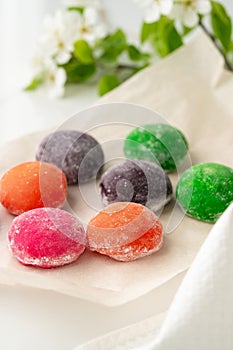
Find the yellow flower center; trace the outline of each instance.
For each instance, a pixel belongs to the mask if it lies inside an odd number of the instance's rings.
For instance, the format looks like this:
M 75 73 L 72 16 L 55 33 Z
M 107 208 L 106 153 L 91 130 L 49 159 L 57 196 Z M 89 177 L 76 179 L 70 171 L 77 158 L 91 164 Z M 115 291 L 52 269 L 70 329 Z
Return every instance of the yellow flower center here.
M 54 31 L 54 36 L 57 44 L 57 48 L 61 50 L 63 50 L 65 47 L 65 45 L 63 41 L 61 40 L 59 31 L 56 29 Z
M 57 43 L 58 48 L 62 50 L 63 48 L 64 50 L 65 45 L 64 44 L 61 40 L 58 40 Z
M 195 0 L 183 0 L 179 2 L 184 6 L 188 8 L 193 7 Z
M 84 24 L 83 23 L 80 27 L 80 33 L 85 34 L 89 32 L 89 31 L 88 27 Z
M 53 84 L 55 81 L 55 75 L 51 73 L 48 75 L 48 79 L 51 84 Z

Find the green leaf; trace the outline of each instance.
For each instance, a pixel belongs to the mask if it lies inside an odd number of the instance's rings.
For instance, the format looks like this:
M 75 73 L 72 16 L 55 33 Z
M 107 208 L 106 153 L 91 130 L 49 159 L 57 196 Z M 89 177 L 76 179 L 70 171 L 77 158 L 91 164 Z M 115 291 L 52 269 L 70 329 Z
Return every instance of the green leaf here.
M 193 27 L 190 27 L 192 28 L 184 26 L 183 25 L 182 31 L 182 35 L 185 36 L 191 33 L 196 27 L 197 26 Z
M 155 23 L 155 30 L 153 35 L 151 39 L 154 46 L 158 53 L 161 57 L 164 57 L 178 48 L 183 45 L 182 37 L 181 36 L 176 29 L 174 23 L 174 21 L 164 16 L 161 16 L 160 20 Z
M 231 41 L 232 25 L 230 16 L 227 13 L 223 5 L 217 2 L 213 1 L 210 3 L 212 4 L 211 17 L 211 22 L 213 29 L 214 34 L 216 38 L 220 41 L 225 51 L 228 51 L 230 46 Z
M 151 41 L 156 50 L 161 57 L 164 57 L 184 44 L 181 36 L 176 29 L 174 24 L 174 20 L 167 18 L 169 17 L 161 16 L 159 20 L 155 22 L 151 23 L 143 23 L 141 34 L 141 42 L 143 43 L 148 40 Z
M 131 75 L 133 75 L 144 69 L 148 67 L 150 65 L 147 63 L 143 65 L 135 68 L 133 71 L 133 74 Z
M 99 48 L 103 49 L 103 53 L 101 57 L 102 60 L 110 62 L 114 62 L 116 61 L 118 56 L 127 48 L 127 43 L 125 33 L 121 30 L 119 29 L 112 34 L 108 35 L 99 43 Z
M 82 15 L 84 11 L 84 7 L 81 7 L 71 6 L 66 9 L 69 11 L 77 11 L 81 13 Z
M 41 76 L 37 76 L 35 77 L 31 80 L 31 82 L 23 89 L 26 91 L 31 91 L 36 90 L 41 84 L 42 86 L 43 80 Z
M 150 55 L 146 53 L 141 52 L 137 47 L 133 45 L 129 45 L 128 48 L 128 54 L 131 60 L 133 61 L 137 61 L 148 60 L 150 57 Z
M 141 31 L 141 42 L 143 43 L 149 39 L 155 32 L 157 27 L 157 22 L 152 22 L 154 23 L 143 23 Z
M 112 90 L 118 86 L 120 85 L 120 83 L 118 77 L 115 75 L 103 75 L 99 81 L 98 86 L 98 91 L 100 96 L 102 96 L 108 92 Z
M 81 63 L 86 64 L 90 64 L 94 62 L 92 51 L 92 50 L 88 43 L 84 40 L 80 39 L 75 42 L 73 46 L 74 46 L 74 55 Z
M 63 65 L 60 66 L 65 69 L 67 76 L 67 83 L 79 83 L 84 81 L 88 79 L 93 76 L 96 70 L 96 66 L 94 63 L 90 64 L 86 64 L 80 63 L 77 59 L 73 58 L 69 61 L 69 62 Z

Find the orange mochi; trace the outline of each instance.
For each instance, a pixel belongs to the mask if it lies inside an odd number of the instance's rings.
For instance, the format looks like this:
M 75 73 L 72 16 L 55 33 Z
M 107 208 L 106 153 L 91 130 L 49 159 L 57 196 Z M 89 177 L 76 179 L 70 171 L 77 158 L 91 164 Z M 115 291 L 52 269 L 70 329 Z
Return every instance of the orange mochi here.
M 90 250 L 95 251 L 101 254 L 106 255 L 116 260 L 123 261 L 131 261 L 153 253 L 161 248 L 163 241 L 163 231 L 162 224 L 153 212 L 143 205 L 131 202 L 118 202 L 108 206 L 91 219 L 87 227 L 87 234 L 88 246 Z
M 52 208 L 61 207 L 65 202 L 67 185 L 66 178 L 63 172 L 58 168 L 55 165 L 43 162 L 35 161 L 20 163 L 6 172 L 2 177 L 0 181 L 0 201 L 5 208 L 11 213 L 15 215 L 18 215 L 29 210 L 42 207 L 54 207 Z

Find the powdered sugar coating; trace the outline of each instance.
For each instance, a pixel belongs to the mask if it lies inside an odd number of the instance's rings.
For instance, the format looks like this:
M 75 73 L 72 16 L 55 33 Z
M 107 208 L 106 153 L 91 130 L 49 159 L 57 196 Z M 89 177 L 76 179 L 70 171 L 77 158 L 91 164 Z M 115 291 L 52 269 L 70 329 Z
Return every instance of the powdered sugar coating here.
M 90 250 L 98 252 L 120 261 L 131 261 L 151 254 L 161 248 L 163 241 L 163 229 L 161 223 L 154 213 L 147 208 L 139 204 L 123 202 L 119 202 L 110 205 L 93 217 L 88 224 L 87 231 L 88 246 Z
M 36 154 L 36 159 L 54 164 L 61 169 L 62 169 L 66 176 L 68 184 L 74 184 L 86 182 L 96 177 L 98 171 L 104 162 L 104 156 L 103 151 L 99 143 L 91 136 L 76 130 L 60 130 L 46 136 L 39 145 Z
M 10 169 L 3 175 L 0 181 L 0 200 L 3 206 L 12 214 L 17 215 L 29 210 L 42 207 L 61 207 L 65 202 L 67 185 L 66 178 L 63 172 L 58 168 L 55 165 L 36 161 L 28 162 L 21 163 Z
M 160 166 L 152 162 L 139 160 L 126 160 L 112 167 L 106 172 L 103 175 L 100 182 L 100 191 L 102 199 L 104 205 L 107 205 L 116 202 L 130 201 L 144 205 L 154 211 L 158 210 L 170 201 L 172 197 L 172 185 L 168 176 Z
M 63 210 L 55 208 L 38 208 L 24 213 L 13 220 L 8 232 L 8 237 L 9 247 L 14 256 L 23 264 L 37 266 L 43 268 L 49 268 L 61 266 L 72 262 L 78 259 L 85 249 L 86 243 L 86 239 L 84 229 L 79 220 L 67 212 Z
M 176 190 L 176 195 L 178 201 L 187 215 L 202 221 L 214 223 L 222 214 L 233 201 L 233 169 L 230 168 L 222 164 L 214 163 L 201 163 L 193 166 L 185 171 L 180 178 Z
M 143 125 L 132 130 L 125 139 L 124 152 L 127 159 L 137 159 L 148 160 L 160 164 L 163 169 L 167 171 L 174 171 L 179 168 L 182 164 L 188 151 L 188 143 L 182 132 L 176 128 L 168 124 L 160 123 L 151 124 Z

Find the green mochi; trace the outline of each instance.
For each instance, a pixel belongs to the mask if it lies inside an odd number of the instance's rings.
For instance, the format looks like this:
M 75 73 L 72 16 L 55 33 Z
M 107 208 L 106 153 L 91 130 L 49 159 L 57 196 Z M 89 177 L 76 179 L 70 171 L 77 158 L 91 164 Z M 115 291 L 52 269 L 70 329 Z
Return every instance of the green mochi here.
M 158 124 L 150 124 L 141 126 L 134 129 L 129 133 L 125 140 L 124 147 L 124 153 L 127 159 L 136 159 L 152 161 L 159 164 L 165 171 L 175 171 L 183 162 L 188 150 L 188 143 L 184 135 L 176 128 L 168 124 L 156 123 Z
M 233 201 L 233 169 L 223 165 L 215 163 L 202 163 L 189 168 L 184 172 L 179 180 L 176 190 L 176 196 L 179 203 L 186 213 L 188 215 L 199 220 L 214 223 Z

